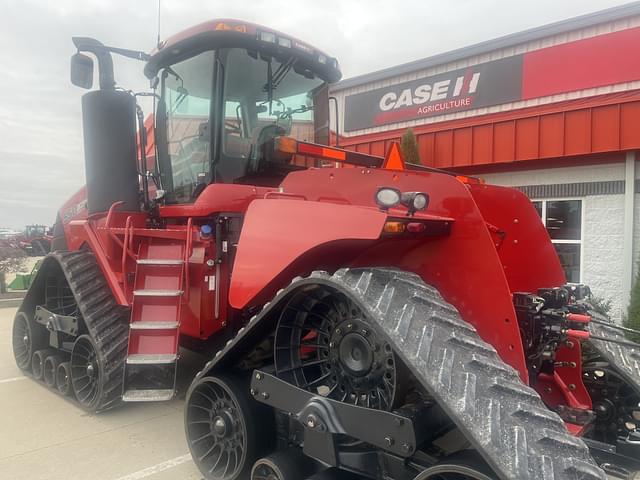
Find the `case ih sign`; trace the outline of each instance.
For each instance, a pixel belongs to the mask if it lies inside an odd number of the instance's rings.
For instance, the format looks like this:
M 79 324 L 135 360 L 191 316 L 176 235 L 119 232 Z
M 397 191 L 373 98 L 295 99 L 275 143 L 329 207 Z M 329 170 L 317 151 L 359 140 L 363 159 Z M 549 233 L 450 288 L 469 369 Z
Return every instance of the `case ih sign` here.
M 640 79 L 640 61 L 636 55 L 629 55 L 629 48 L 640 43 L 640 27 L 567 43 L 469 67 L 361 93 L 346 96 L 344 130 L 348 132 L 377 126 L 501 104 L 594 87 L 632 81 Z
M 515 101 L 521 99 L 522 81 L 522 55 L 519 55 L 441 74 L 349 96 L 346 97 L 345 116 L 345 131 L 351 131 L 396 122 L 443 114 L 455 111 L 465 110 Z

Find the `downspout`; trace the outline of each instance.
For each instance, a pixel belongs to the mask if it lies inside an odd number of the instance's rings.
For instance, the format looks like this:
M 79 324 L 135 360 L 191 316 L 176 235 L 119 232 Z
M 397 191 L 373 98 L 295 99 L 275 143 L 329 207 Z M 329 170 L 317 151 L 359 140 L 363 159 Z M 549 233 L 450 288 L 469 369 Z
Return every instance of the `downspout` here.
M 635 210 L 635 188 L 636 166 L 636 151 L 627 153 L 625 163 L 625 186 L 624 209 L 623 257 L 623 288 L 622 307 L 624 312 L 630 301 L 630 295 L 633 284 L 634 261 L 633 254 L 633 246 Z

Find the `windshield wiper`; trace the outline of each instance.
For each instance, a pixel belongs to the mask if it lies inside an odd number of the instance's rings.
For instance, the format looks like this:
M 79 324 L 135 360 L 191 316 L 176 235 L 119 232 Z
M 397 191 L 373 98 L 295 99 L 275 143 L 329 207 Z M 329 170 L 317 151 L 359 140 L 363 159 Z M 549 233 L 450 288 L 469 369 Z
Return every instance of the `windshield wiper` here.
M 189 92 L 184 86 L 184 81 L 181 76 L 177 73 L 169 66 L 165 67 L 165 71 L 169 73 L 174 76 L 176 80 L 180 82 L 180 85 L 175 89 L 178 93 L 178 97 L 176 98 L 175 102 L 171 111 L 172 115 L 178 109 L 185 99 L 189 96 Z
M 263 87 L 263 91 L 267 92 L 267 100 L 269 104 L 269 115 L 272 115 L 273 92 L 275 90 L 290 71 L 295 63 L 295 59 L 291 57 L 285 62 L 280 64 L 275 73 L 273 72 L 271 58 L 267 62 L 267 82 Z

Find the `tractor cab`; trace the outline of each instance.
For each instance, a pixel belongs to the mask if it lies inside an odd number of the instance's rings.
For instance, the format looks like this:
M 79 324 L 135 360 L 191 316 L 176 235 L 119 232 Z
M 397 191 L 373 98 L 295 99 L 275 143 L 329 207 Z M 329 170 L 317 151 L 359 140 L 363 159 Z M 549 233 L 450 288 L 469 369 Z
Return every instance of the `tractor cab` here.
M 254 25 L 225 20 L 204 23 L 169 39 L 153 52 L 145 68 L 145 73 L 159 88 L 159 98 L 156 110 L 155 129 L 160 180 L 167 204 L 191 203 L 211 183 L 241 184 L 276 187 L 289 172 L 303 167 L 294 164 L 294 155 L 274 151 L 274 138 L 284 135 L 300 140 L 326 144 L 328 140 L 328 83 L 338 81 L 341 75 L 336 60 L 306 44 L 278 32 Z

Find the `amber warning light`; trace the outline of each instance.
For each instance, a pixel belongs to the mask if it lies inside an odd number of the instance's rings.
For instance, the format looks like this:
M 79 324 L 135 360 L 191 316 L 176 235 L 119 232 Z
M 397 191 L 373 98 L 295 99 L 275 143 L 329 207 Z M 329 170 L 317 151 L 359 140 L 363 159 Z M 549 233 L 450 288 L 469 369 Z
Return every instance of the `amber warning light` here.
M 351 164 L 368 167 L 380 167 L 385 160 L 381 157 L 375 156 L 328 146 L 307 142 L 297 141 L 294 137 L 281 136 L 274 139 L 274 150 L 279 153 L 303 155 L 320 159 Z

